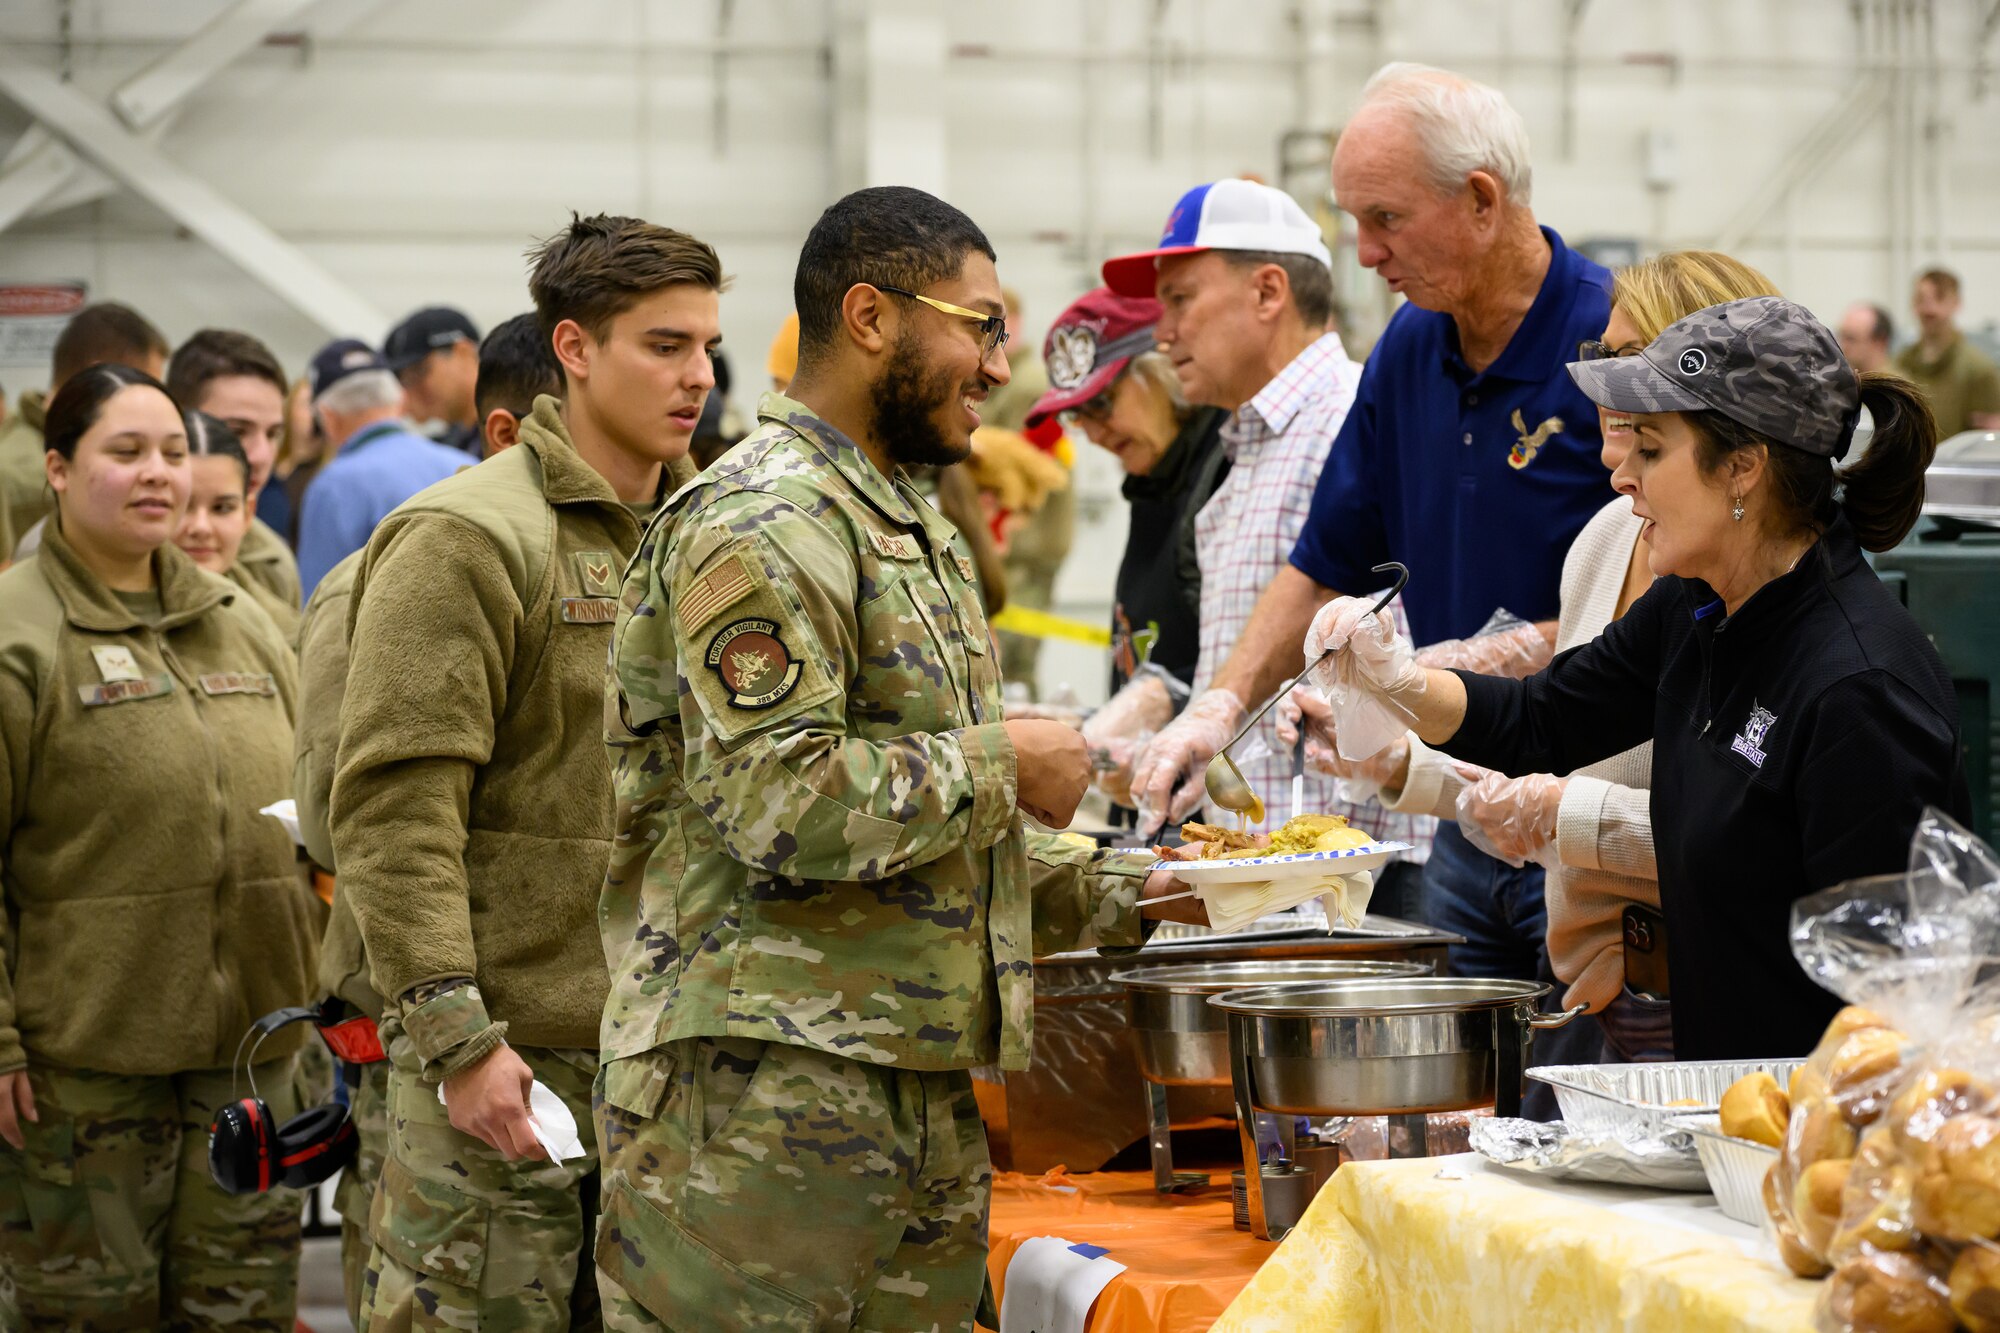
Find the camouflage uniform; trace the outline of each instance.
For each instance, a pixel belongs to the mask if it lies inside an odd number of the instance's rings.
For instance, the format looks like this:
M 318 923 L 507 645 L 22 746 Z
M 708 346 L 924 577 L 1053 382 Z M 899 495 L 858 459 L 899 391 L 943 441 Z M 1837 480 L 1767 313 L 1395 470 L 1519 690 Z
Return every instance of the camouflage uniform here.
M 618 799 L 617 828 L 600 917 L 613 978 L 603 1026 L 598 1116 L 607 1178 L 597 1256 L 607 1326 L 629 1329 L 969 1327 L 983 1272 L 989 1166 L 966 1071 L 979 1064 L 1027 1065 L 1035 953 L 1142 941 L 1136 905 L 1148 861 L 1026 832 L 1016 809 L 1016 758 L 1000 720 L 999 673 L 967 563 L 951 553 L 952 528 L 900 479 L 885 479 L 852 442 L 793 400 L 769 395 L 756 432 L 665 508 L 628 573 L 614 643 L 607 721 Z
M 293 1333 L 301 1233 L 302 1195 L 290 1188 L 233 1197 L 216 1188 L 208 1173 L 208 1128 L 219 1105 L 250 1092 L 248 1082 L 226 1069 L 192 1071 L 167 1077 L 119 1075 L 38 1064 L 29 1069 L 40 1122 L 24 1122 L 25 1153 L 0 1145 L 0 1231 L 9 1254 L 0 1288 L 0 1328 L 94 1333 L 116 1330 L 240 1330 Z M 259 1066 L 256 1087 L 281 1123 L 308 1105 L 294 1056 Z M 17 1263 L 17 1246 L 31 1252 Z
M 483 1142 L 452 1127 L 435 1084 L 424 1082 L 414 1044 L 391 1022 L 385 1026 L 396 1075 L 388 1081 L 387 1150 L 369 1224 L 375 1244 L 364 1282 L 358 1328 L 497 1330 L 584 1328 L 599 1327 L 597 1292 L 587 1266 L 580 1265 L 595 1218 L 586 1187 L 598 1168 L 589 1116 L 578 1120 L 586 1155 L 561 1164 L 539 1159 L 510 1162 Z M 515 1048 L 537 1078 L 575 1109 L 589 1106 L 596 1052 Z

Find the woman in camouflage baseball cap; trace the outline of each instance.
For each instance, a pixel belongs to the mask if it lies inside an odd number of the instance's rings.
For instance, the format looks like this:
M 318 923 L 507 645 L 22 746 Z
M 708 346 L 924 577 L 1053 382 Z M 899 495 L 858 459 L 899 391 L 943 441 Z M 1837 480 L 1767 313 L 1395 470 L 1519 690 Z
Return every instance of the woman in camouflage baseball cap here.
M 1782 1056 L 1809 1051 L 1839 1002 L 1805 975 L 1789 950 L 1789 913 L 1795 900 L 1855 877 L 1904 869 L 1912 830 L 1932 805 L 1966 821 L 1970 810 L 1952 681 L 1927 636 L 1861 557 L 1897 543 L 1915 524 L 1937 435 L 1919 392 L 1894 375 L 1853 375 L 1832 333 L 1799 305 L 1769 296 L 1716 305 L 1674 322 L 1636 356 L 1576 362 L 1569 371 L 1593 402 L 1634 418 L 1634 446 L 1613 477 L 1645 524 L 1656 581 L 1621 618 L 1526 681 L 1421 668 L 1393 626 L 1375 619 L 1366 600 L 1335 599 L 1317 617 L 1304 645 L 1307 659 L 1332 649 L 1345 689 L 1329 698 L 1337 727 L 1362 699 L 1400 709 L 1418 737 L 1458 758 L 1506 773 L 1568 773 L 1652 740 L 1650 809 L 1672 987 L 1674 1054 L 1681 1061 Z M 1866 456 L 1841 470 L 1863 405 L 1876 425 Z

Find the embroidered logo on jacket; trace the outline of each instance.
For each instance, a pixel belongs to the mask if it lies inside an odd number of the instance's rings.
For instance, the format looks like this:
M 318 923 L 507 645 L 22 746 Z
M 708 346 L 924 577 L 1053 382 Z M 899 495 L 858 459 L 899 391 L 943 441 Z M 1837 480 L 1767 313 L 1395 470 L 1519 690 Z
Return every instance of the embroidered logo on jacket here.
M 1733 752 L 1746 758 L 1760 770 L 1767 758 L 1763 745 L 1769 730 L 1777 721 L 1776 716 L 1760 705 L 1755 705 L 1741 732 L 1733 739 L 1731 747 Z
M 1550 417 L 1530 432 L 1519 408 L 1512 413 L 1511 423 L 1520 435 L 1508 454 L 1508 465 L 1515 470 L 1523 470 L 1531 464 L 1540 450 L 1552 436 L 1564 428 L 1564 423 L 1560 417 Z

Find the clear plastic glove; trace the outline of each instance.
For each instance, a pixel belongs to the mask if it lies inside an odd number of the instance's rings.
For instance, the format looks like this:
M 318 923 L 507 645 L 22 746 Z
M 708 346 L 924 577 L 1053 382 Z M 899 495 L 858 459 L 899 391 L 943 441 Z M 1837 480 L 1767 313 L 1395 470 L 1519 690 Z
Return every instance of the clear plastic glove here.
M 1133 763 L 1144 743 L 1170 723 L 1186 692 L 1179 682 L 1157 668 L 1145 667 L 1128 682 L 1122 689 L 1083 723 L 1082 731 L 1090 752 L 1095 784 L 1111 801 L 1129 808 L 1132 804 Z
M 1456 669 L 1521 680 L 1545 668 L 1553 656 L 1555 622 L 1536 624 L 1522 622 L 1502 611 L 1489 625 L 1501 621 L 1502 628 L 1485 630 L 1473 638 L 1441 641 L 1424 647 L 1417 654 L 1417 664 L 1430 669 Z
M 1132 786 L 1142 834 L 1166 824 L 1186 820 L 1205 798 L 1205 768 L 1248 718 L 1245 704 L 1232 690 L 1212 688 L 1193 699 L 1177 718 L 1145 744 L 1134 764 Z
M 1302 728 L 1305 736 L 1305 760 L 1311 769 L 1340 779 L 1370 784 L 1377 788 L 1402 786 L 1406 778 L 1410 752 L 1407 739 L 1400 739 L 1376 755 L 1359 761 L 1345 759 L 1338 753 L 1331 707 L 1314 689 L 1300 685 L 1276 705 L 1277 735 L 1283 747 L 1296 745 Z
M 1394 744 L 1417 720 L 1405 701 L 1424 693 L 1427 681 L 1410 645 L 1389 617 L 1375 614 L 1371 600 L 1343 596 L 1322 607 L 1309 628 L 1304 645 L 1306 662 L 1312 664 L 1330 650 L 1333 656 L 1313 667 L 1309 678 L 1331 706 L 1336 750 L 1342 758 L 1352 761 L 1371 758 Z
M 1459 827 L 1469 842 L 1484 852 L 1518 868 L 1532 860 L 1545 865 L 1553 863 L 1559 811 L 1567 780 L 1544 773 L 1514 778 L 1498 772 L 1486 772 L 1460 791 L 1457 803 Z

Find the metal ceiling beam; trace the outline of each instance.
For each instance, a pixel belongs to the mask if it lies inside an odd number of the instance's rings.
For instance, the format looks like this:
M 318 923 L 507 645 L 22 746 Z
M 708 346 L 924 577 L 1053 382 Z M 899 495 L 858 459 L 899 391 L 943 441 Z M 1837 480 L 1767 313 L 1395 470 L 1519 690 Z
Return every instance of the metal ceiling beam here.
M 131 132 L 107 109 L 45 70 L 0 59 L 0 91 L 68 143 L 77 154 L 153 204 L 332 335 L 366 333 L 387 325 L 381 312 L 291 244 Z
M 0 171 L 0 233 L 4 231 L 23 216 L 27 216 L 65 188 L 82 172 L 91 170 L 63 143 L 36 124 L 18 140 L 21 150 L 9 155 L 8 163 Z
M 261 44 L 268 34 L 312 6 L 318 0 L 241 0 L 124 84 L 110 98 L 112 110 L 134 131 L 149 129 L 238 58 Z

